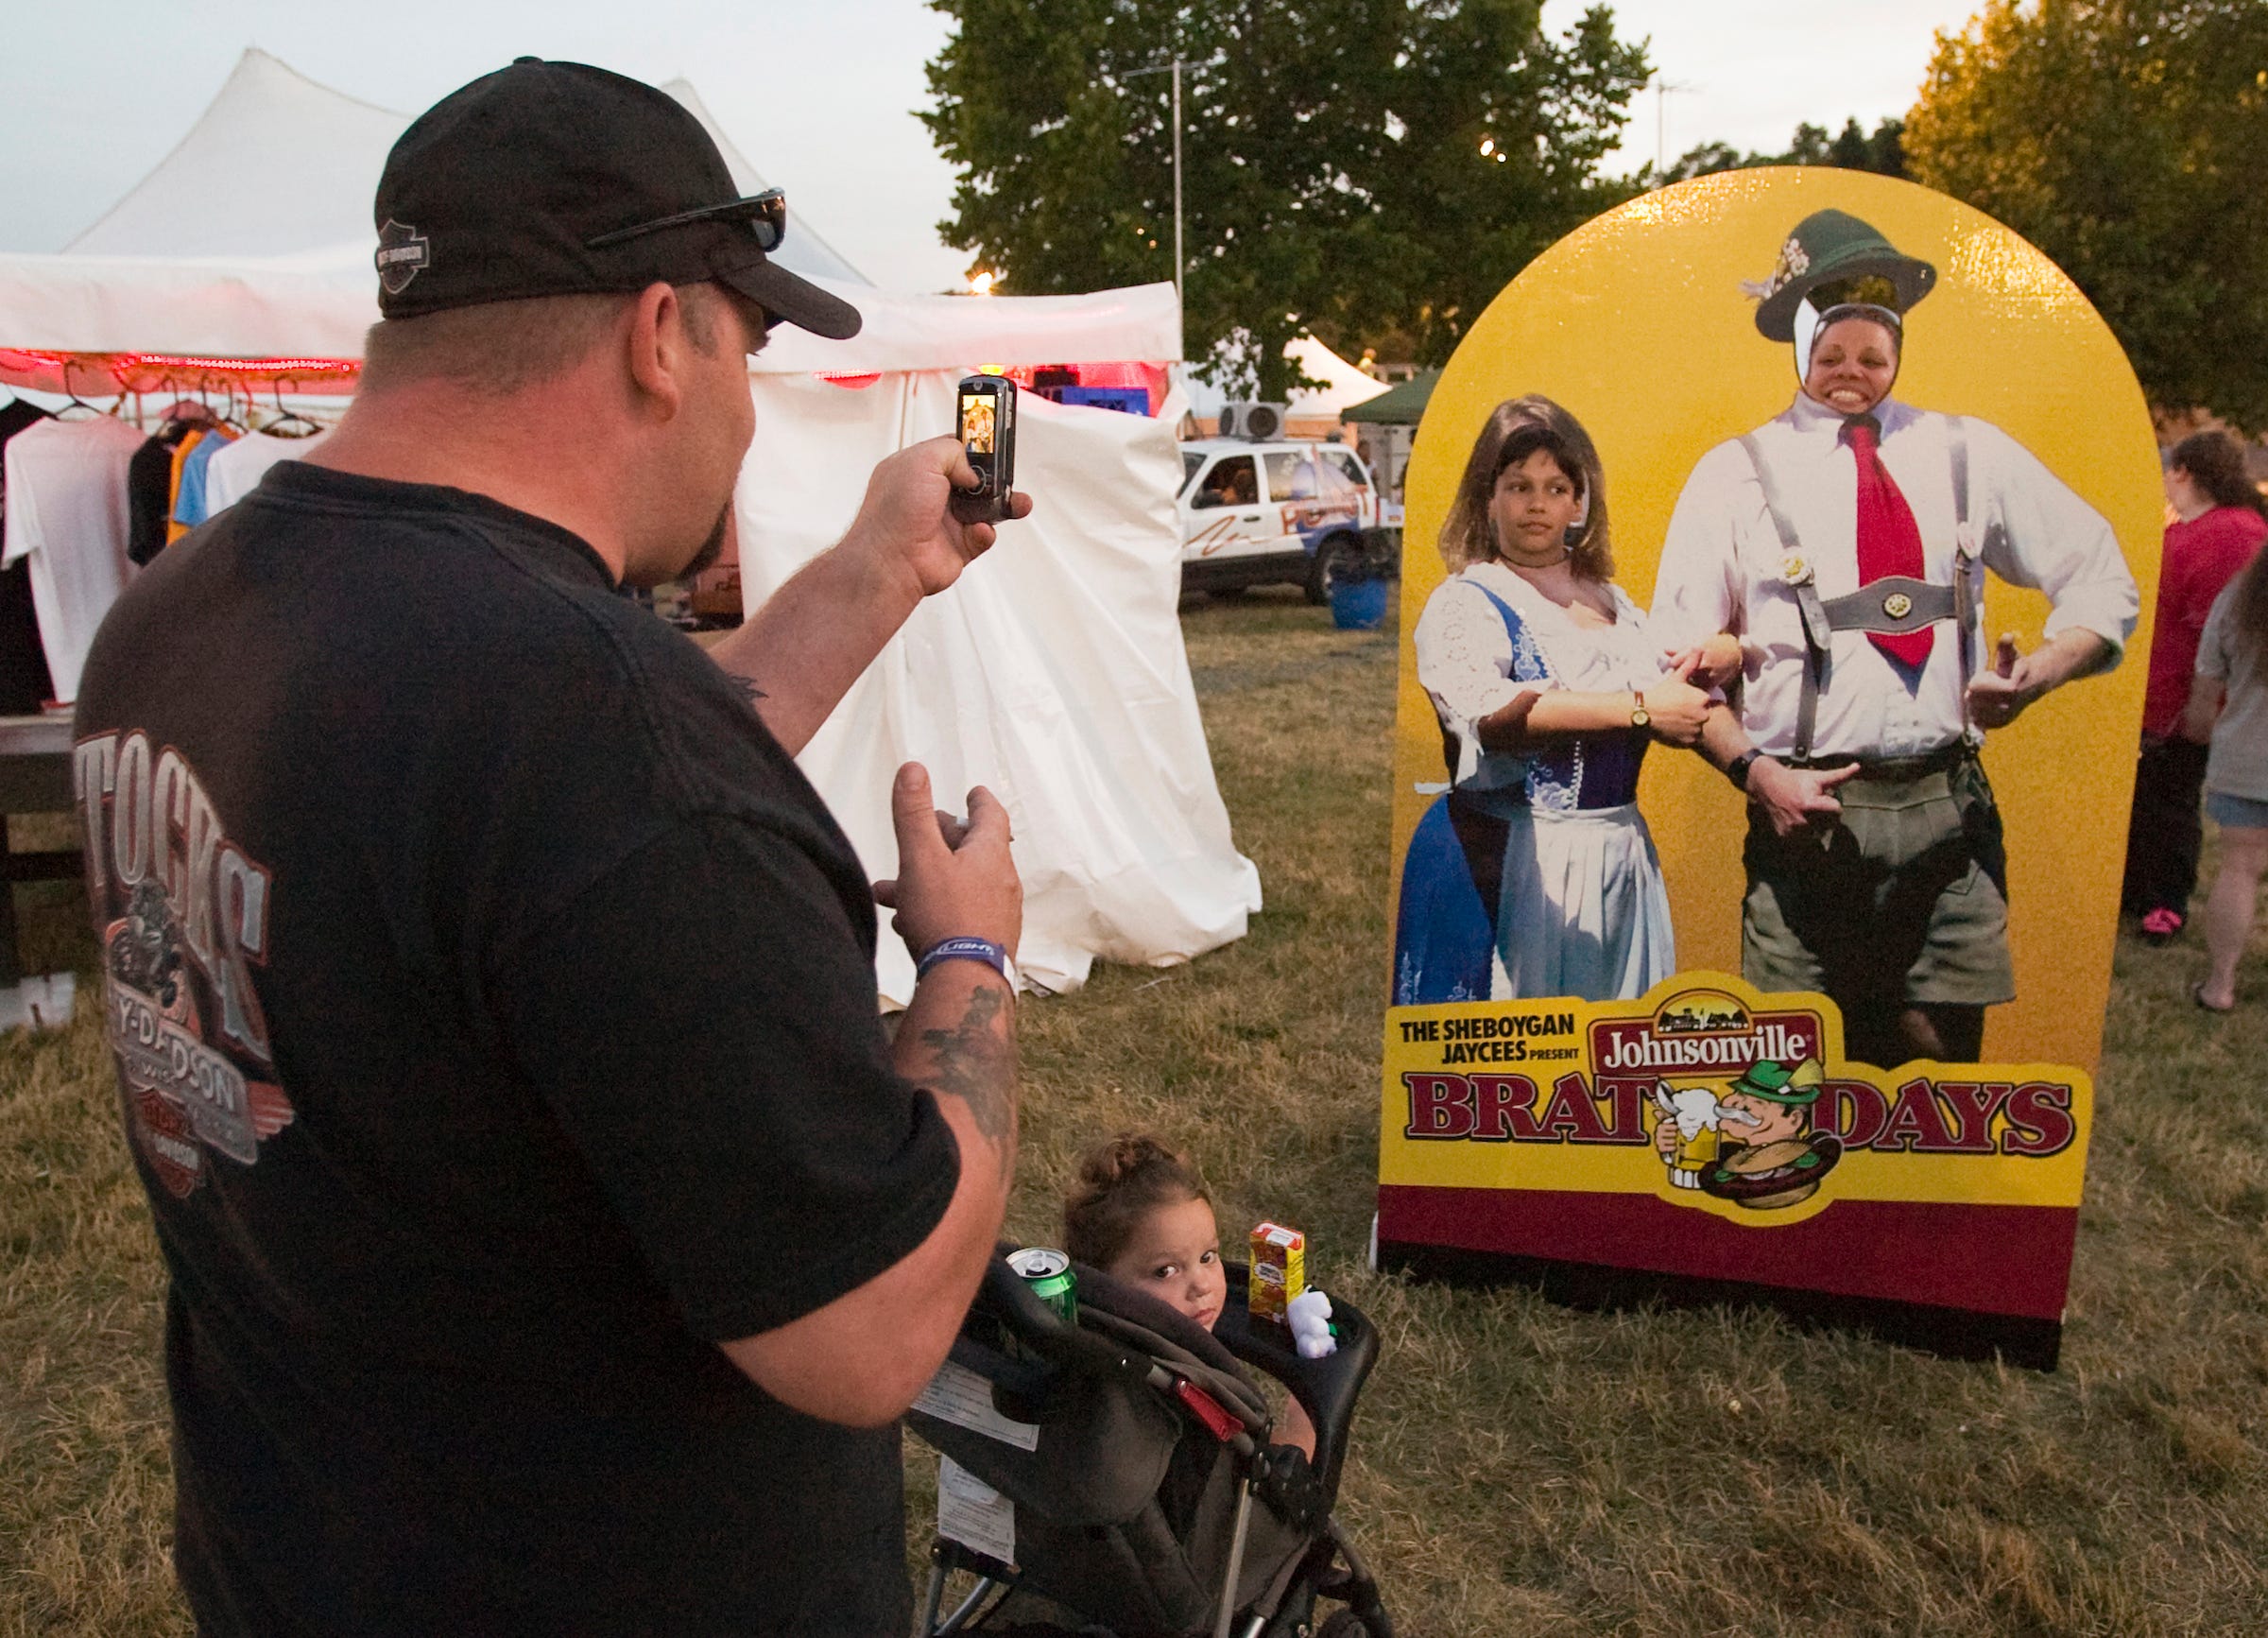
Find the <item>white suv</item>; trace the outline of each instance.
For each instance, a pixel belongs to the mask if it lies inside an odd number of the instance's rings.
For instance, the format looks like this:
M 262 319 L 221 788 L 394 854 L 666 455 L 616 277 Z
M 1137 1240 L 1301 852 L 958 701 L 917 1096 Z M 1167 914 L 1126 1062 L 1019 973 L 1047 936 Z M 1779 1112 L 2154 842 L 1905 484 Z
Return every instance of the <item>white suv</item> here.
M 1377 495 L 1367 468 L 1349 447 L 1326 441 L 1252 441 L 1230 439 L 1210 439 L 1183 443 L 1184 480 L 1177 502 L 1183 538 L 1182 582 L 1186 590 L 1228 590 L 1267 583 L 1299 583 L 1312 602 L 1325 602 L 1334 566 L 1363 550 L 1361 532 L 1377 525 Z

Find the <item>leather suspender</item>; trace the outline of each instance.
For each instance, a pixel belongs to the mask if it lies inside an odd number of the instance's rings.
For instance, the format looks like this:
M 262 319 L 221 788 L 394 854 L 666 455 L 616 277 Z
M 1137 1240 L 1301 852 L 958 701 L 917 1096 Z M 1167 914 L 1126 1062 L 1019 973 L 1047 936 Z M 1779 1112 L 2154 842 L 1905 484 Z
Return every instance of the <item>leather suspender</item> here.
M 1830 659 L 1832 624 L 1809 572 L 1789 581 L 1797 602 L 1806 646 L 1806 653 L 1793 756 L 1798 763 L 1809 759 L 1814 738 L 1818 696 L 1825 684 Z M 1758 478 L 1769 514 L 1789 562 L 1801 563 L 1801 542 L 1787 512 L 1772 471 L 1752 433 L 1739 438 Z
M 1822 600 L 1770 466 L 1752 434 L 1739 437 L 1760 483 L 1766 508 L 1790 566 L 1789 584 L 1798 606 L 1806 648 L 1793 758 L 1799 763 L 1809 759 L 1815 735 L 1818 698 L 1829 681 L 1832 633 L 1837 630 L 1901 632 L 1946 619 L 1953 621 L 1966 737 L 1974 740 L 1975 731 L 1967 716 L 1967 695 L 1974 665 L 1974 624 L 1981 605 L 1975 582 L 1980 546 L 1969 527 L 1969 453 L 1963 418 L 1947 417 L 1956 522 L 1956 548 L 1950 587 L 1902 577 L 1886 577 L 1851 595 Z
M 1955 553 L 1952 591 L 1956 650 L 1965 739 L 1973 746 L 1983 740 L 1969 712 L 1968 688 L 1980 658 L 1977 647 L 1982 636 L 1976 629 L 1981 618 L 1982 605 L 1978 562 L 1982 544 L 1969 525 L 1969 453 L 1964 418 L 1950 415 L 1948 422 L 1956 520 Z

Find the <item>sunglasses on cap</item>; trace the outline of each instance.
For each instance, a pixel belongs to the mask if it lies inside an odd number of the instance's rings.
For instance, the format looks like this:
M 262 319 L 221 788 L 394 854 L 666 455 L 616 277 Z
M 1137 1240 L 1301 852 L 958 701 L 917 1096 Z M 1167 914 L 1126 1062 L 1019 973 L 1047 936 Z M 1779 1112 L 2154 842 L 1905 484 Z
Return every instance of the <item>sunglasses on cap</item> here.
M 585 241 L 585 249 L 600 249 L 654 233 L 699 223 L 746 221 L 750 225 L 759 248 L 766 252 L 774 251 L 785 238 L 786 212 L 783 191 L 775 187 L 759 194 L 722 204 L 687 211 L 604 233 Z

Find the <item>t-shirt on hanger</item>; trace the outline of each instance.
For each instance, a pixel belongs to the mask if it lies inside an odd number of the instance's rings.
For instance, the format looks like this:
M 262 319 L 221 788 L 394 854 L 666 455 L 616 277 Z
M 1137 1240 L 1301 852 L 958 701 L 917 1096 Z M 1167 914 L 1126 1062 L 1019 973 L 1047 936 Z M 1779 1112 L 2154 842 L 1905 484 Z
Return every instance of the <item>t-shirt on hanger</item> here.
M 105 414 L 81 422 L 48 420 L 27 427 L 8 440 L 0 460 L 7 501 L 0 547 L 0 565 L 28 562 L 34 606 L 56 700 L 75 701 L 81 668 L 96 629 L 129 576 L 128 475 L 134 457 L 146 441 L 140 431 Z

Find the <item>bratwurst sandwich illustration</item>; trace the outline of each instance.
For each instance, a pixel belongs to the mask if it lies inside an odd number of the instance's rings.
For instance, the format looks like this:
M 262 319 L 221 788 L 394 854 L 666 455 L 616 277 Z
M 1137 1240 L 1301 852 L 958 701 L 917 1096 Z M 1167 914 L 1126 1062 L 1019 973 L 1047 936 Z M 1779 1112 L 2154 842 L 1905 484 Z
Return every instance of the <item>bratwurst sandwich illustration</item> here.
M 1834 1134 L 1812 1131 L 1812 1118 L 1824 1078 L 1823 1065 L 1814 1058 L 1790 1068 L 1766 1059 L 1753 1064 L 1718 1098 L 1721 1148 L 1716 1164 L 1699 1168 L 1698 1182 L 1703 1193 L 1758 1211 L 1786 1209 L 1810 1198 L 1842 1157 L 1842 1144 Z

